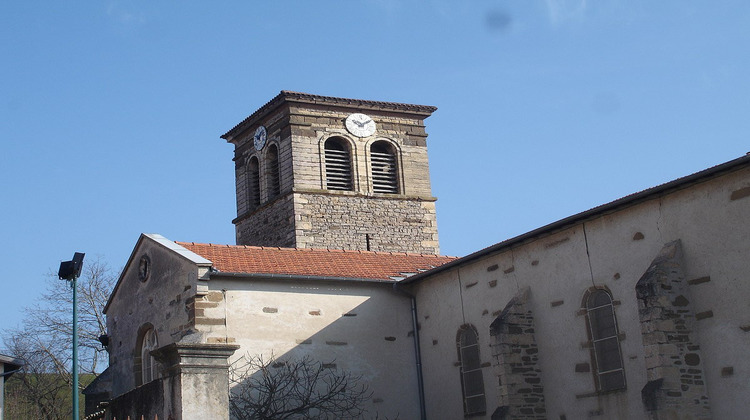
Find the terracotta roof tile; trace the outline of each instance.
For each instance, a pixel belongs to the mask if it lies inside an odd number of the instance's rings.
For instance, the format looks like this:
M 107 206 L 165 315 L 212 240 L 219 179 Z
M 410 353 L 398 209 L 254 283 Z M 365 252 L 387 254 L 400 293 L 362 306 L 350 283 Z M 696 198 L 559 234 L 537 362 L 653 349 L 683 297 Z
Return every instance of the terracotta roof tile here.
M 175 242 L 179 245 L 213 262 L 213 268 L 221 272 L 272 274 L 370 279 L 387 281 L 403 278 L 409 275 L 436 267 L 456 259 L 452 257 L 434 255 L 346 250 L 308 249 L 204 244 L 188 242 Z

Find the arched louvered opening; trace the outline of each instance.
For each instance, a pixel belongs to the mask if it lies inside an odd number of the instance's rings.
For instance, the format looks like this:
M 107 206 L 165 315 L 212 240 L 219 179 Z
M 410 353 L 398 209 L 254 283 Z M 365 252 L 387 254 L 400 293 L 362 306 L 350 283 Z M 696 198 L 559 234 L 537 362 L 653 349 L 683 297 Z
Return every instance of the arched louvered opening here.
M 479 350 L 478 335 L 476 329 L 470 325 L 463 325 L 457 335 L 457 347 L 460 364 L 461 378 L 464 406 L 464 414 L 468 416 L 482 414 L 486 413 L 486 406 L 483 377 Z
M 252 157 L 248 163 L 247 176 L 247 189 L 248 197 L 247 197 L 249 209 L 252 209 L 260 205 L 260 183 L 259 162 L 257 157 Z
M 324 146 L 325 158 L 326 182 L 326 188 L 330 190 L 337 190 L 352 191 L 352 179 L 351 156 L 349 149 L 343 139 L 337 138 L 331 138 L 326 141 Z
M 271 200 L 280 194 L 279 156 L 277 145 L 271 145 L 266 152 L 266 183 L 268 194 L 268 199 Z
M 626 388 L 619 337 L 618 328 L 611 295 L 606 290 L 596 290 L 590 294 L 586 300 L 587 319 L 592 343 L 592 352 L 597 390 L 604 392 Z
M 372 180 L 373 184 L 373 192 L 379 193 L 399 194 L 398 176 L 396 154 L 392 145 L 384 141 L 377 141 L 371 145 L 370 152 Z

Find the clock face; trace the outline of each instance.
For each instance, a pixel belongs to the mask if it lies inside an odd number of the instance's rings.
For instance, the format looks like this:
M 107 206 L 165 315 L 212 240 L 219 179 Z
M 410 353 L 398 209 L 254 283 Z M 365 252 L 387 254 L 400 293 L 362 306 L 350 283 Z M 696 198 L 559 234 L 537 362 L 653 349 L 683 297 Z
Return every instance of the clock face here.
M 261 125 L 256 130 L 253 138 L 255 149 L 259 151 L 263 148 L 266 143 L 267 137 L 267 131 L 265 127 Z
M 349 132 L 358 137 L 368 137 L 375 133 L 376 129 L 376 123 L 368 116 L 361 113 L 355 113 L 348 116 L 345 122 L 346 127 Z

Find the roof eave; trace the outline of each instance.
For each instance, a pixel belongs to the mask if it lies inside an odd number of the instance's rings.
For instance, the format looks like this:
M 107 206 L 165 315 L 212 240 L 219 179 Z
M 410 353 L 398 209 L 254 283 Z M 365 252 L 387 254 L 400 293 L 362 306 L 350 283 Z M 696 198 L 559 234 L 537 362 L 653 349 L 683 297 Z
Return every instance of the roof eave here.
M 438 108 L 433 106 L 355 99 L 334 97 L 310 94 L 292 91 L 282 90 L 280 93 L 253 113 L 220 137 L 228 142 L 232 142 L 235 136 L 259 120 L 285 103 L 298 103 L 318 105 L 332 105 L 355 108 L 398 112 L 410 114 L 423 118 L 429 117 Z
M 495 244 L 427 271 L 416 274 L 402 281 L 403 284 L 412 284 L 438 273 L 457 267 L 497 252 L 516 247 L 527 241 L 550 235 L 554 233 L 591 219 L 630 207 L 651 199 L 668 194 L 740 169 L 745 166 L 750 165 L 750 152 L 744 156 L 695 173 L 624 197 L 557 221 L 515 237 Z
M 262 273 L 228 272 L 216 271 L 211 271 L 208 278 L 217 277 L 221 277 L 233 279 L 277 280 L 294 281 L 321 281 L 344 282 L 366 283 L 387 284 L 391 284 L 397 282 L 397 280 L 391 279 L 383 279 L 361 278 L 349 277 L 327 276 L 304 275 L 294 274 Z
M 148 239 L 174 252 L 179 256 L 201 267 L 210 267 L 213 263 L 201 256 L 181 246 L 159 234 L 155 234 L 141 233 L 138 240 L 131 253 L 104 307 L 103 312 L 106 314 L 109 307 L 115 296 L 124 277 L 126 270 L 131 264 L 137 251 L 140 247 L 144 239 Z

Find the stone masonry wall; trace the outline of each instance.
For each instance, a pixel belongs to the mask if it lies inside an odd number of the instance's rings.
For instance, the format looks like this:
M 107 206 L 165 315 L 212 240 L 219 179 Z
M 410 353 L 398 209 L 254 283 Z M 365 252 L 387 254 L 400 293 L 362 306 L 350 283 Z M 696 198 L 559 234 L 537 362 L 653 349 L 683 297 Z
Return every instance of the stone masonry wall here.
M 362 138 L 354 137 L 346 131 L 344 124 L 346 117 L 356 110 L 346 109 L 293 108 L 289 120 L 292 125 L 293 161 L 294 167 L 295 189 L 323 189 L 325 184 L 324 179 L 324 168 L 322 163 L 323 143 L 327 138 L 337 136 L 349 140 L 352 152 L 354 191 L 365 194 L 372 194 L 372 179 L 369 169 L 369 146 L 376 140 L 386 140 L 398 148 L 399 175 L 402 194 L 412 196 L 431 197 L 431 191 L 426 143 L 427 136 L 422 120 L 402 115 L 363 110 L 376 122 L 377 131 L 373 136 Z
M 702 356 L 694 328 L 696 317 L 692 309 L 690 294 L 682 272 L 682 255 L 681 244 L 679 240 L 666 244 L 636 285 L 648 382 L 642 391 L 643 402 L 653 419 L 673 418 L 690 419 L 711 419 L 711 414 L 702 363 Z
M 280 191 L 282 196 L 292 190 L 294 180 L 290 134 L 287 124 L 290 119 L 285 115 L 285 111 L 280 111 L 268 117 L 265 123 L 268 131 L 267 141 L 265 147 L 259 151 L 254 148 L 251 131 L 244 135 L 243 139 L 236 144 L 234 161 L 235 167 L 236 200 L 238 219 L 261 208 L 275 198 L 269 196 L 268 178 L 267 155 L 272 145 L 278 147 L 279 159 L 279 171 Z M 248 163 L 252 157 L 257 157 L 259 165 L 260 185 L 260 208 L 251 208 L 248 198 Z
M 343 104 L 286 103 L 259 118 L 257 123 L 249 125 L 231 141 L 235 146 L 235 169 L 238 217 L 234 220 L 237 244 L 244 245 L 365 250 L 370 236 L 370 250 L 435 254 L 439 252 L 434 201 L 431 192 L 424 120 L 429 114 L 374 107 L 361 109 Z M 327 191 L 324 158 L 324 143 L 330 137 L 339 137 L 345 141 L 351 151 L 352 191 Z M 370 155 L 370 146 L 377 141 L 389 142 L 396 154 L 398 194 L 375 194 L 373 190 Z M 274 143 L 279 149 L 279 167 L 282 198 L 275 199 L 268 194 L 266 153 Z M 364 112 L 376 122 L 376 132 L 371 136 L 359 139 L 345 129 L 345 118 L 355 112 Z M 254 156 L 259 158 L 260 190 L 260 205 L 254 209 L 248 201 L 248 160 Z M 252 137 L 255 129 L 262 124 L 268 129 L 268 143 L 260 152 L 254 148 Z
M 269 204 L 261 207 L 253 213 L 235 221 L 236 235 L 237 244 L 242 245 L 264 246 L 295 247 L 294 212 L 294 201 L 293 194 L 286 195 Z
M 492 415 L 492 420 L 519 419 L 546 419 L 546 412 L 541 370 L 538 360 L 538 349 L 535 337 L 534 316 L 528 304 L 529 288 L 525 288 L 514 297 L 490 326 L 490 334 L 496 338 L 493 347 L 494 365 L 497 373 L 501 399 L 500 405 Z
M 295 205 L 297 217 L 297 248 L 327 248 L 361 250 L 367 250 L 367 234 L 370 238 L 370 251 L 405 252 L 439 254 L 434 202 L 402 199 L 384 200 L 372 197 L 341 194 L 295 194 Z

